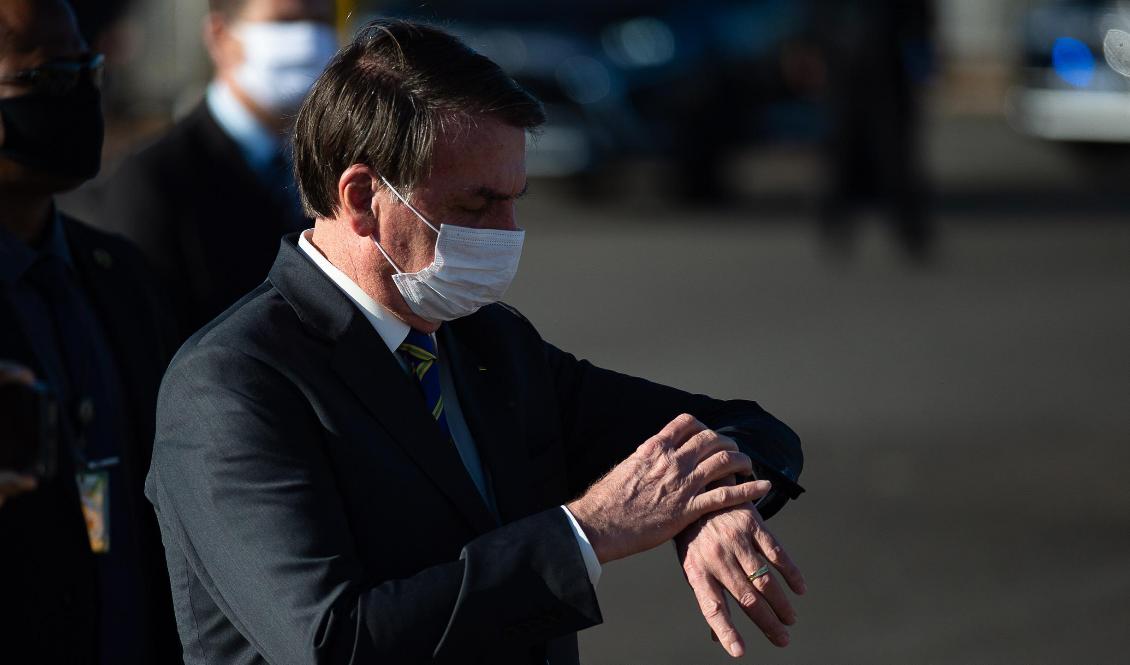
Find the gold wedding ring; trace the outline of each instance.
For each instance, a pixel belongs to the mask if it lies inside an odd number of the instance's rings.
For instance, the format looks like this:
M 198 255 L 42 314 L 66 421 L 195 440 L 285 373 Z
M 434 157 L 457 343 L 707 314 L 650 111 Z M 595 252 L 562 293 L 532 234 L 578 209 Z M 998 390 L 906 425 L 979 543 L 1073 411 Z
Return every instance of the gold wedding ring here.
M 758 570 L 748 576 L 748 578 L 751 583 L 760 578 L 769 574 L 770 568 L 768 564 L 766 564 L 761 566 Z

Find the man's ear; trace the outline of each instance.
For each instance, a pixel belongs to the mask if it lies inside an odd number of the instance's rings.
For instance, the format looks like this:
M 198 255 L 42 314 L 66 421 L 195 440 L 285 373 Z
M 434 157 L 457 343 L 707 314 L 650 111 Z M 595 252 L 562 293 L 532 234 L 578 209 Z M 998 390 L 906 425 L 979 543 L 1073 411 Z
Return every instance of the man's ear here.
M 231 33 L 231 28 L 224 16 L 218 12 L 208 12 L 202 22 L 202 34 L 203 42 L 217 73 L 225 72 L 243 61 L 242 47 Z
M 361 164 L 350 165 L 342 174 L 338 183 L 338 198 L 341 208 L 341 216 L 349 225 L 352 231 L 358 236 L 367 237 L 377 232 L 380 208 L 377 193 L 377 180 L 375 172 L 368 166 Z

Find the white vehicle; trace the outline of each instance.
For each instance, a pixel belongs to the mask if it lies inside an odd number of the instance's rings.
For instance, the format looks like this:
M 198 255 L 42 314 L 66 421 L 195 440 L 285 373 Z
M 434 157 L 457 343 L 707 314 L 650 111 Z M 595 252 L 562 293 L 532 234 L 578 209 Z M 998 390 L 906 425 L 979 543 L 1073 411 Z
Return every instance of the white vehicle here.
M 1023 46 L 1021 80 L 1011 97 L 1009 120 L 1022 132 L 1048 140 L 1078 143 L 1130 143 L 1130 79 L 1110 64 L 1129 74 L 1116 55 L 1110 62 L 1104 53 L 1104 41 L 1110 36 L 1114 43 L 1122 33 L 1130 37 L 1130 3 L 1088 0 L 1073 0 L 1041 3 L 1028 10 L 1023 19 Z

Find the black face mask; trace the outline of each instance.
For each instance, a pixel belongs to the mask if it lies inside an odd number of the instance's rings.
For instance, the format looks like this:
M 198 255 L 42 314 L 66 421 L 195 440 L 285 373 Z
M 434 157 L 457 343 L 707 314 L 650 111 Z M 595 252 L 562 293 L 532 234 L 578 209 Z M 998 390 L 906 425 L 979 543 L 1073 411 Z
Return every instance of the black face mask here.
M 3 125 L 0 155 L 31 168 L 62 176 L 90 179 L 99 172 L 104 131 L 100 91 L 92 83 L 83 81 L 62 96 L 39 93 L 0 99 L 0 121 Z

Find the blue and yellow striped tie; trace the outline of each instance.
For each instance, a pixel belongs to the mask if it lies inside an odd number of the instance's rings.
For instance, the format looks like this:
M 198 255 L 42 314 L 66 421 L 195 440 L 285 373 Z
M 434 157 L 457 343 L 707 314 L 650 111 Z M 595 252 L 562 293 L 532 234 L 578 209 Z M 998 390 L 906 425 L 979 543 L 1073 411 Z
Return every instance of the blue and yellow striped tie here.
M 398 349 L 408 363 L 408 367 L 420 384 L 427 408 L 435 419 L 445 437 L 450 439 L 450 431 L 445 415 L 438 367 L 435 343 L 430 335 L 411 329 L 407 337 Z

